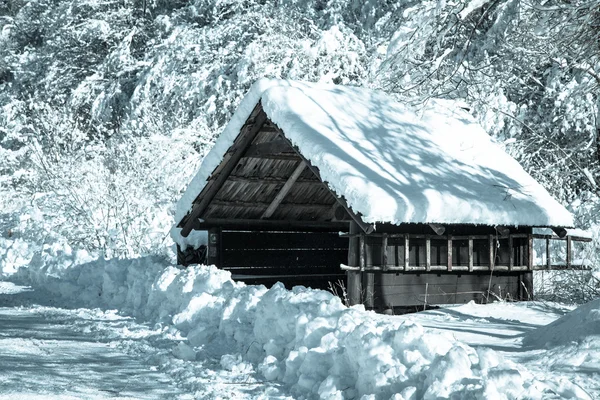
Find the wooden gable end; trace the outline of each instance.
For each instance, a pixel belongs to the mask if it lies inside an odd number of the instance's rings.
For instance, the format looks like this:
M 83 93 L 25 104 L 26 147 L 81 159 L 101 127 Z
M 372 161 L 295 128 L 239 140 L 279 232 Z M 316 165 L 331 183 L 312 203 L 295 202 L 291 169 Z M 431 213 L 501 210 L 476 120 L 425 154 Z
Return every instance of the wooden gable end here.
M 354 220 L 366 231 L 373 230 L 349 209 L 345 201 L 337 196 L 321 178 L 317 167 L 313 166 L 291 143 L 280 129 L 270 121 L 259 103 L 255 108 L 221 162 L 211 175 L 205 187 L 194 201 L 192 211 L 179 223 L 184 237 L 192 230 L 206 229 L 217 226 L 234 229 L 288 229 L 330 231 L 347 230 L 349 221 Z

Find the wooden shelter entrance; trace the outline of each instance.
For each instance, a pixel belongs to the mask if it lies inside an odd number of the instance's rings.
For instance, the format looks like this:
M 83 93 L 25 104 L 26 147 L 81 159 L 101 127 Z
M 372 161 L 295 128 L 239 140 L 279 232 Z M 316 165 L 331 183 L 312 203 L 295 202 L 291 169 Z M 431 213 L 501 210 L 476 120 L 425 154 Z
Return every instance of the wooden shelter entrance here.
M 259 103 L 255 108 L 240 134 L 225 155 L 224 160 L 212 174 L 202 193 L 198 196 L 191 213 L 180 224 L 184 237 L 192 230 L 209 230 L 209 242 L 206 261 L 232 272 L 233 277 L 246 283 L 271 285 L 279 280 L 289 287 L 303 285 L 326 290 L 329 283 L 345 279 L 345 273 L 339 266 L 346 263 L 348 254 L 348 239 L 338 236 L 340 231 L 347 232 L 350 218 L 344 202 L 339 200 L 321 180 L 317 169 L 296 150 L 277 127 L 269 121 Z M 189 249 L 180 258 L 186 264 L 200 262 L 202 256 Z

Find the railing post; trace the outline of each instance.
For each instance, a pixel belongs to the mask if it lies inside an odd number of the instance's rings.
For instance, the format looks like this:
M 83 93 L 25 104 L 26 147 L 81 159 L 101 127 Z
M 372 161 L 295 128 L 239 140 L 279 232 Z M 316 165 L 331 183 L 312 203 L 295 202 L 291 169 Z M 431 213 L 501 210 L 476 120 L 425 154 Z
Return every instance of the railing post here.
M 425 248 L 426 254 L 426 271 L 430 271 L 431 269 L 431 240 L 429 236 L 427 236 L 426 239 L 426 250 Z
M 572 240 L 571 236 L 567 236 L 567 241 L 566 239 L 567 244 L 566 263 L 567 268 L 569 268 L 571 267 L 572 259 Z
M 508 237 L 508 243 L 509 259 L 509 263 L 508 270 L 511 271 L 513 270 L 514 262 L 514 257 L 513 242 L 513 238 L 511 234 L 509 234 Z
M 489 265 L 490 271 L 494 270 L 495 258 L 495 254 L 494 237 L 493 235 L 489 235 L 488 239 L 489 249 Z
M 529 271 L 533 270 L 534 261 L 533 248 L 533 235 L 529 234 L 527 238 L 527 268 Z
M 348 297 L 349 305 L 354 305 L 361 304 L 362 300 L 362 279 L 360 271 L 352 270 L 346 271 L 347 277 Z M 349 225 L 349 231 L 350 235 L 349 239 L 348 264 L 351 267 L 359 267 L 359 255 L 360 251 L 359 244 L 359 238 L 355 235 L 360 231 L 358 226 L 353 220 Z
M 549 271 L 551 268 L 551 261 L 550 242 L 550 238 L 547 237 L 546 240 L 546 267 Z
M 468 266 L 469 272 L 472 272 L 474 263 L 473 260 L 473 249 L 474 251 L 473 239 L 471 236 L 468 240 Z
M 404 270 L 407 271 L 409 267 L 410 258 L 409 239 L 409 235 L 405 233 L 404 238 L 404 245 L 405 249 L 404 254 Z
M 447 250 L 448 254 L 447 261 L 447 269 L 450 273 L 452 270 L 452 250 L 453 252 L 452 245 L 452 236 L 448 235 L 447 244 Z
M 383 271 L 388 271 L 388 257 L 387 253 L 388 249 L 388 237 L 387 233 L 383 233 L 382 238 L 382 267 Z

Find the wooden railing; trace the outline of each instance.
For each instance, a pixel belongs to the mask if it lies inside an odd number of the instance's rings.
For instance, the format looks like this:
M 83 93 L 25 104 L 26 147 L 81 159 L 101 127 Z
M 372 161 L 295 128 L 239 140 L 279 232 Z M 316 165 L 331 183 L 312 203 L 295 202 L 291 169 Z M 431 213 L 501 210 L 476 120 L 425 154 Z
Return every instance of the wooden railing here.
M 465 236 L 412 234 L 362 233 L 350 234 L 344 233 L 339 236 L 351 238 L 358 238 L 358 265 L 353 266 L 341 265 L 342 269 L 350 271 L 363 271 L 400 272 L 420 271 L 429 272 L 444 271 L 448 272 L 461 271 L 471 272 L 478 271 L 530 271 L 535 270 L 569 268 L 586 269 L 587 265 L 573 265 L 573 241 L 590 242 L 590 238 L 569 236 L 562 238 L 550 235 L 532 234 L 486 235 L 469 235 Z M 550 245 L 551 240 L 566 241 L 566 265 L 551 264 Z M 410 247 L 413 240 L 424 240 L 425 246 L 425 265 L 410 262 Z M 432 240 L 439 241 L 446 240 L 446 262 L 442 264 L 432 262 L 431 256 L 432 250 Z M 460 265 L 453 264 L 453 243 L 457 241 L 467 241 L 467 262 Z M 544 239 L 546 243 L 546 265 L 536 265 L 534 261 L 533 239 Z M 485 265 L 475 265 L 474 241 L 487 241 L 488 261 Z M 373 256 L 373 245 L 381 246 L 381 258 L 376 265 L 372 259 L 371 265 L 367 264 L 369 246 Z M 497 262 L 499 249 L 509 259 L 504 262 Z M 507 241 L 506 248 L 500 249 L 499 241 Z M 389 247 L 393 247 L 393 262 L 390 262 Z M 394 240 L 397 244 L 389 246 L 390 239 Z M 519 240 L 518 244 L 515 248 L 515 240 Z M 479 260 L 482 254 L 477 254 Z M 371 241 L 370 246 L 366 241 Z

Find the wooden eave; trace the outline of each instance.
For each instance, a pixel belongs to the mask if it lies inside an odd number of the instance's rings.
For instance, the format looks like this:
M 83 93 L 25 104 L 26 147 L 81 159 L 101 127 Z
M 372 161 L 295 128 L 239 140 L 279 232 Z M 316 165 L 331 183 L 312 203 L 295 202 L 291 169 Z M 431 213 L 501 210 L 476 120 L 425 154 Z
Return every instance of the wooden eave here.
M 220 163 L 212 173 L 203 189 L 195 199 L 191 211 L 177 224 L 185 238 L 191 231 L 219 226 L 232 229 L 282 229 L 335 231 L 348 229 L 348 222 L 353 221 L 367 233 L 372 233 L 374 226 L 367 224 L 349 207 L 344 199 L 336 195 L 321 178 L 318 168 L 300 153 L 277 126 L 270 121 L 259 101 Z

